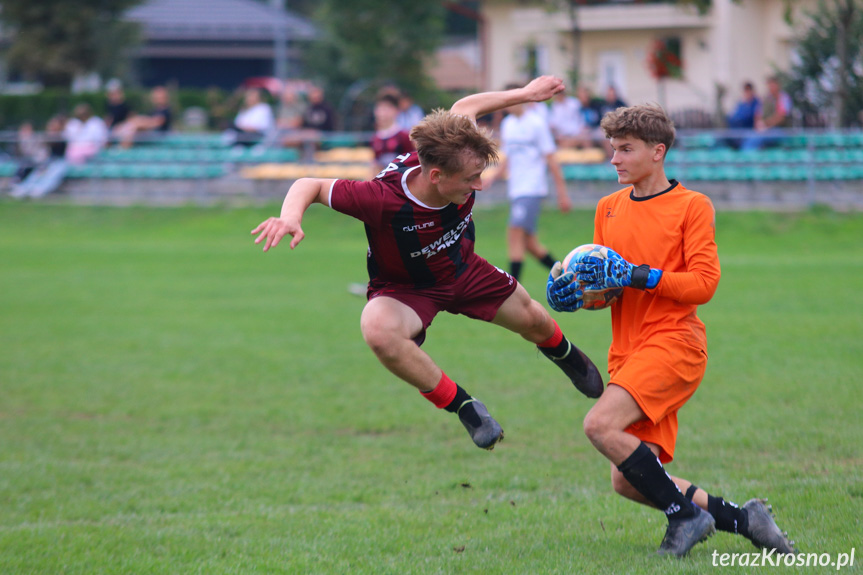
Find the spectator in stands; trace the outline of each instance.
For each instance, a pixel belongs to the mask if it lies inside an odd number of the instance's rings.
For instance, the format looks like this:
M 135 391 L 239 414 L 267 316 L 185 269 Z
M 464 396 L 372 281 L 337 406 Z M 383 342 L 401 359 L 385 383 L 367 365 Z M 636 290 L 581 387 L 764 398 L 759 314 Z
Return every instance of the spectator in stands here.
M 397 122 L 399 111 L 399 102 L 397 97 L 391 94 L 383 94 L 377 100 L 374 108 L 375 132 L 371 142 L 371 146 L 374 153 L 373 166 L 374 174 L 384 169 L 398 156 L 416 150 L 408 134 Z
M 599 111 L 600 121 L 607 114 L 616 110 L 621 107 L 626 107 L 627 105 L 619 96 L 615 87 L 610 84 L 606 89 L 605 98 L 600 102 Z M 604 138 L 595 140 L 600 143 L 606 152 L 609 159 L 613 156 L 613 150 L 607 138 Z
M 31 122 L 25 122 L 20 125 L 18 130 L 15 155 L 18 165 L 13 181 L 15 186 L 19 184 L 38 166 L 44 163 L 48 158 L 49 154 L 49 150 L 43 138 L 35 131 Z
M 578 103 L 580 114 L 581 129 L 577 135 L 571 139 L 569 145 L 579 148 L 584 148 L 602 144 L 606 139 L 600 129 L 599 125 L 601 118 L 600 110 L 602 101 L 594 97 L 592 91 L 586 85 L 580 85 L 576 91 L 576 99 Z
M 399 112 L 397 120 L 398 125 L 404 130 L 409 132 L 415 125 L 422 121 L 425 115 L 421 107 L 413 101 L 413 99 L 407 92 L 401 92 L 399 96 Z
M 737 103 L 733 112 L 727 118 L 727 125 L 730 130 L 753 130 L 755 127 L 755 116 L 760 103 L 752 83 L 747 81 L 743 85 L 741 98 Z M 736 149 L 741 147 L 744 140 L 744 138 L 738 136 L 730 137 L 724 139 L 725 144 Z
M 738 101 L 732 114 L 728 116 L 727 123 L 729 128 L 738 129 L 755 129 L 755 124 L 756 112 L 760 103 L 752 83 L 747 81 L 743 85 L 741 99 Z
M 781 89 L 778 77 L 770 77 L 767 81 L 767 94 L 756 111 L 755 126 L 756 130 L 762 131 L 774 128 L 787 128 L 791 127 L 791 118 L 792 102 L 790 96 Z
M 549 111 L 549 125 L 558 147 L 577 147 L 585 127 L 585 121 L 581 109 L 581 104 L 579 100 L 563 91 L 554 96 Z
M 303 124 L 304 115 L 307 108 L 307 104 L 294 87 L 290 85 L 285 85 L 280 94 L 276 122 L 278 132 L 281 145 L 288 147 L 294 147 L 300 145 L 302 141 L 300 134 Z
M 124 122 L 115 127 L 114 131 L 120 140 L 121 146 L 126 148 L 131 147 L 138 133 L 149 133 L 150 136 L 163 135 L 171 129 L 172 119 L 172 114 L 170 106 L 170 98 L 168 90 L 162 86 L 157 86 L 151 90 L 150 96 L 152 107 L 150 115 L 132 115 Z
M 321 132 L 330 132 L 335 130 L 336 120 L 334 110 L 324 98 L 324 91 L 319 87 L 313 86 L 308 92 L 308 98 L 309 104 L 304 113 L 302 127 L 306 129 Z
M 609 85 L 606 90 L 605 97 L 600 107 L 600 120 L 604 115 L 621 107 L 626 107 L 627 104 L 620 98 L 615 87 L 613 85 Z
M 68 119 L 64 114 L 58 114 L 49 119 L 46 125 L 45 134 L 45 139 L 49 148 L 49 159 L 60 158 L 65 159 L 67 146 L 65 131 Z
M 111 79 L 106 84 L 107 112 L 105 122 L 108 128 L 111 129 L 127 120 L 130 116 L 131 110 L 127 102 L 121 81 L 117 79 Z
M 67 121 L 64 115 L 56 115 L 49 120 L 46 126 L 44 138 L 49 153 L 47 159 L 38 165 L 28 174 L 26 178 L 14 187 L 10 195 L 14 197 L 40 197 L 57 189 L 62 182 L 68 170 L 68 164 L 65 158 L 67 144 L 64 133 Z
M 231 127 L 225 134 L 228 145 L 235 143 L 245 146 L 251 146 L 261 142 L 274 134 L 275 126 L 275 120 L 272 109 L 264 99 L 262 89 L 255 87 L 247 89 L 244 94 L 243 103 Z
M 279 130 L 286 131 L 294 131 L 302 128 L 304 114 L 306 110 L 307 106 L 305 102 L 299 95 L 294 87 L 286 85 L 281 92 L 277 114 L 277 126 Z
M 230 128 L 232 121 L 232 116 L 235 102 L 233 102 L 232 98 L 227 96 L 217 87 L 211 87 L 206 90 L 205 97 L 206 107 L 208 115 L 208 128 L 222 132 Z
M 593 132 L 599 130 L 601 118 L 601 101 L 594 97 L 592 90 L 588 87 L 584 85 L 580 85 L 577 89 L 576 96 L 579 101 L 582 115 L 584 120 L 585 128 L 592 133 Z M 604 139 L 604 133 L 599 135 Z
M 105 123 L 100 117 L 93 115 L 92 109 L 87 103 L 81 103 L 75 107 L 72 118 L 66 123 L 63 134 L 66 140 L 65 159 L 72 164 L 83 164 L 98 153 L 107 144 L 109 132 Z
M 742 144 L 741 148 L 745 150 L 759 149 L 766 146 L 780 142 L 782 130 L 791 127 L 791 118 L 792 102 L 790 96 L 782 90 L 778 78 L 770 76 L 767 80 L 767 93 L 756 109 L 755 118 L 755 126 L 756 134 L 746 139 Z

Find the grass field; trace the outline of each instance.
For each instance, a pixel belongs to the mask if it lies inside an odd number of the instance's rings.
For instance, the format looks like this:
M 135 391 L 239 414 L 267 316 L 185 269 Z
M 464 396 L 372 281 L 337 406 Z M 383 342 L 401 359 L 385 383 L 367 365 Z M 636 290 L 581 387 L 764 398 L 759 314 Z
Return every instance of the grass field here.
M 447 315 L 437 317 L 425 347 L 450 375 L 483 400 L 507 431 L 506 441 L 491 454 L 475 448 L 454 416 L 436 410 L 379 366 L 358 333 L 362 300 L 346 292 L 347 283 L 364 279 L 365 238 L 360 224 L 323 208 L 314 207 L 305 219 L 306 241 L 293 253 L 284 245 L 265 255 L 253 244 L 248 230 L 279 209 L 118 209 L 0 203 L 0 574 L 481 573 L 485 574 L 690 573 L 730 570 L 712 566 L 712 553 L 755 551 L 747 541 L 720 533 L 679 561 L 655 556 L 665 525 L 660 513 L 623 500 L 610 491 L 608 465 L 583 436 L 580 423 L 590 404 L 531 345 L 495 326 Z M 856 550 L 855 572 L 863 561 L 863 315 L 863 217 L 816 210 L 803 214 L 719 213 L 717 225 L 723 276 L 715 299 L 698 312 L 709 328 L 710 362 L 704 383 L 680 417 L 681 435 L 670 471 L 739 503 L 756 496 L 769 497 L 780 523 L 806 552 L 839 554 Z M 606 311 L 556 315 L 566 332 L 604 368 L 610 333 Z M 548 214 L 543 219 L 543 237 L 558 256 L 592 238 L 592 213 Z M 504 210 L 476 211 L 479 253 L 504 266 Z M 534 262 L 526 264 L 524 283 L 535 297 L 543 298 L 545 272 Z M 836 568 L 776 568 L 772 572 L 829 572 Z

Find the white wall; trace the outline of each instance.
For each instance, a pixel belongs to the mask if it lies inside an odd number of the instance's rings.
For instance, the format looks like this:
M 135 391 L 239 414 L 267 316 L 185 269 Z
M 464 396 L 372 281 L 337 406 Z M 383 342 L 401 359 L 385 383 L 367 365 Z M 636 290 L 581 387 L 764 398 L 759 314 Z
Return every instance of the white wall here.
M 749 80 L 763 93 L 766 76 L 789 66 L 793 31 L 783 20 L 783 0 L 715 0 L 709 14 L 699 15 L 692 8 L 669 5 L 625 4 L 579 10 L 581 79 L 600 95 L 604 86 L 601 62 L 618 61 L 626 76 L 620 89 L 621 95 L 627 103 L 660 102 L 670 109 L 697 108 L 713 113 L 718 105 L 717 86 L 723 86 L 727 94 L 722 102 L 725 111 L 729 110 L 739 95 L 742 82 Z M 526 80 L 521 54 L 525 45 L 531 43 L 541 47 L 548 65 L 546 72 L 569 78 L 573 57 L 570 14 L 566 12 L 550 12 L 544 8 L 497 1 L 484 3 L 482 9 L 487 24 L 489 80 L 491 89 L 499 89 L 508 82 Z M 651 76 L 646 63 L 647 52 L 655 37 L 680 36 L 684 61 L 684 79 L 666 80 L 661 88 Z M 795 13 L 802 14 L 802 6 L 813 6 L 817 0 L 799 0 Z M 803 20 L 796 17 L 798 28 Z

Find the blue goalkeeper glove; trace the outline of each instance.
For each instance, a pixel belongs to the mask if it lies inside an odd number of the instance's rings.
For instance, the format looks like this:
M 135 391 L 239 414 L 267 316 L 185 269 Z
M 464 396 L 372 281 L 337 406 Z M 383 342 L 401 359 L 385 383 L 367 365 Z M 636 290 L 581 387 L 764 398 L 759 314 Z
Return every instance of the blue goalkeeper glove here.
M 552 309 L 558 312 L 574 312 L 584 306 L 583 295 L 583 291 L 578 283 L 574 281 L 575 274 L 571 271 L 563 274 L 563 268 L 561 262 L 556 262 L 552 268 L 548 278 L 546 295 L 548 303 Z
M 607 258 L 585 257 L 583 261 L 576 266 L 576 276 L 580 282 L 602 286 L 602 289 L 622 287 L 630 287 L 638 289 L 654 289 L 659 283 L 664 271 L 649 267 L 647 264 L 636 266 L 628 262 L 611 248 L 607 248 Z

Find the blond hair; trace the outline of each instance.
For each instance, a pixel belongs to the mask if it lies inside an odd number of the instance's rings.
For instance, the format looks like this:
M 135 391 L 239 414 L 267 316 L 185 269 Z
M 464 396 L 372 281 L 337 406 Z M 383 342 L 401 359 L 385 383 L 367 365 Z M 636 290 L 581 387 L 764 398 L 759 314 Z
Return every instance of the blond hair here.
M 496 143 L 488 132 L 479 128 L 471 118 L 441 109 L 436 109 L 425 117 L 421 122 L 411 129 L 410 138 L 416 147 L 421 165 L 427 168 L 436 167 L 446 174 L 453 174 L 463 169 L 465 151 L 488 164 L 498 161 L 498 151 Z
M 649 144 L 664 144 L 667 152 L 675 142 L 675 129 L 672 121 L 661 107 L 657 105 L 638 105 L 629 107 L 622 107 L 607 113 L 603 118 L 600 125 L 605 134 L 606 138 L 617 138 L 632 137 L 643 141 Z

